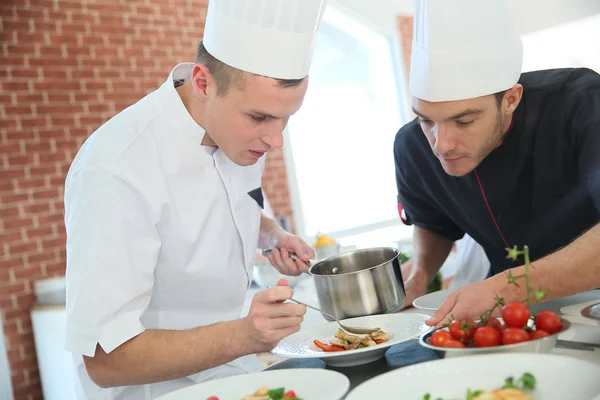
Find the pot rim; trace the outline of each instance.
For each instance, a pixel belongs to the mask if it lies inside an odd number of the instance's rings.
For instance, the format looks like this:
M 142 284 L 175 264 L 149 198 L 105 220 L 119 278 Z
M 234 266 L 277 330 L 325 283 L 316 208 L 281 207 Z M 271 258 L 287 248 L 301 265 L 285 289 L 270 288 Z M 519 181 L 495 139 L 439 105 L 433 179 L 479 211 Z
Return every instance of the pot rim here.
M 351 275 L 358 274 L 377 268 L 392 262 L 400 256 L 400 250 L 394 247 L 388 246 L 381 246 L 379 247 L 373 247 L 361 249 L 352 250 L 334 255 L 325 258 L 321 260 L 310 266 L 308 272 L 311 276 L 318 277 L 338 277 L 347 276 Z M 393 257 L 386 261 L 368 268 L 362 269 L 362 270 L 336 274 L 317 274 L 313 273 L 313 269 L 321 264 L 334 258 L 342 256 L 346 254 L 369 251 L 378 250 L 384 250 L 382 249 L 395 251 L 395 255 Z

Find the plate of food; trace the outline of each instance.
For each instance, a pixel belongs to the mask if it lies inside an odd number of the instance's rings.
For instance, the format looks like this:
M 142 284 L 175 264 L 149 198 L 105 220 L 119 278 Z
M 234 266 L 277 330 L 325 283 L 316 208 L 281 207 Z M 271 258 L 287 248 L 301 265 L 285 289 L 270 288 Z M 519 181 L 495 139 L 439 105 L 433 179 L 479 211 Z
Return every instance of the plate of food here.
M 383 357 L 390 346 L 416 338 L 431 329 L 424 323 L 430 316 L 414 313 L 394 313 L 353 318 L 341 321 L 344 325 L 365 328 L 380 328 L 377 332 L 366 335 L 355 335 L 342 330 L 336 322 L 330 322 L 302 330 L 283 339 L 271 353 L 286 358 L 320 358 L 328 365 L 340 367 L 344 367 L 363 364 L 375 361 Z
M 448 289 L 444 289 L 442 290 L 436 291 L 420 297 L 413 301 L 413 306 L 418 309 L 433 311 L 437 311 L 445 301 L 448 296 L 452 291 Z
M 500 400 L 590 400 L 600 393 L 600 365 L 568 356 L 554 354 L 512 353 L 478 355 L 457 358 L 450 358 L 425 362 L 394 370 L 372 379 L 358 386 L 347 396 L 345 400 L 357 400 L 390 398 L 390 393 L 396 393 L 398 398 L 409 400 Z
M 209 381 L 178 390 L 158 398 L 157 400 L 294 400 L 341 400 L 346 394 L 350 386 L 348 378 L 341 373 L 329 370 L 321 369 L 301 368 L 258 372 L 240 375 Z

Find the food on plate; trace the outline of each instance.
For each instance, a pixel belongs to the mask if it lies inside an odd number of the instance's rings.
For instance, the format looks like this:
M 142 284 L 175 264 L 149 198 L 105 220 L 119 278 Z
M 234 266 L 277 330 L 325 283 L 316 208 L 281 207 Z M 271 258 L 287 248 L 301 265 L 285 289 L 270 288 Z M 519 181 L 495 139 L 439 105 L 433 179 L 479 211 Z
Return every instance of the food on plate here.
M 479 320 L 456 320 L 452 317 L 445 327 L 435 331 L 428 340 L 432 346 L 447 348 L 478 347 L 492 347 L 520 343 L 533 340 L 537 340 L 556 333 L 562 329 L 562 323 L 560 317 L 555 313 L 549 310 L 544 310 L 533 315 L 530 309 L 530 300 L 533 299 L 537 302 L 545 298 L 547 291 L 532 289 L 529 283 L 529 269 L 530 265 L 528 247 L 526 245 L 521 252 L 515 247 L 508 250 L 508 258 L 516 259 L 520 255 L 525 255 L 525 271 L 523 275 L 515 276 L 509 271 L 507 275 L 509 284 L 519 285 L 516 280 L 524 278 L 528 297 L 523 301 L 517 301 L 505 304 L 504 299 L 497 297 L 495 305 L 481 316 Z M 492 316 L 499 308 L 501 319 Z
M 243 397 L 241 400 L 303 400 L 298 397 L 293 390 L 285 391 L 284 387 L 272 389 L 266 386 L 262 386 L 256 391 L 252 394 Z M 206 400 L 220 400 L 217 396 L 212 396 Z
M 533 400 L 530 394 L 535 388 L 536 382 L 535 377 L 529 373 L 525 373 L 516 382 L 513 377 L 506 378 L 504 387 L 488 391 L 467 389 L 467 390 L 464 400 Z M 441 397 L 432 397 L 429 393 L 424 395 L 423 400 L 445 400 Z
M 348 333 L 341 329 L 338 329 L 334 339 L 327 344 L 315 339 L 314 342 L 316 346 L 326 352 L 332 352 L 352 350 L 367 347 L 371 347 L 389 341 L 389 335 L 382 330 L 366 335 L 357 335 Z

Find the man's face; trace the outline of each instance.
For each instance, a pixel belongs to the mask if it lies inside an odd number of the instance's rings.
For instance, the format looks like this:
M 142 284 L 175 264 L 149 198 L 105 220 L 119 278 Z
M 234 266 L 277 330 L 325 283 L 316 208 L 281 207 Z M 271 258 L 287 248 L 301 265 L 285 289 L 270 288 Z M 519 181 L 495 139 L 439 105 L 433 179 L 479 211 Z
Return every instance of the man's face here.
M 228 158 L 238 165 L 247 166 L 254 164 L 268 151 L 273 148 L 281 148 L 283 144 L 283 131 L 287 124 L 290 116 L 296 112 L 301 106 L 308 86 L 308 78 L 304 79 L 297 87 L 285 87 L 279 84 L 277 80 L 248 73 L 244 73 L 244 84 L 239 87 L 232 85 L 225 95 L 217 95 L 216 89 L 207 94 L 204 118 L 204 127 L 207 133 Z
M 504 117 L 494 95 L 490 95 L 471 99 L 446 102 L 428 102 L 413 97 L 413 110 L 419 118 L 420 125 L 430 145 L 433 152 L 438 158 L 446 173 L 453 176 L 463 176 L 475 169 L 483 159 L 500 144 L 504 131 Z

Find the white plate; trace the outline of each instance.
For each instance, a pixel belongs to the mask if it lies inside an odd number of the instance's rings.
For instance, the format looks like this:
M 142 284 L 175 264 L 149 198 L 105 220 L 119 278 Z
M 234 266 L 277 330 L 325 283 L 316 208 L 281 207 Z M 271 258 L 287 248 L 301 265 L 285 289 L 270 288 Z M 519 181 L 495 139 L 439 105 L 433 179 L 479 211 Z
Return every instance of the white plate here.
M 448 296 L 452 291 L 448 289 L 445 289 L 438 291 L 422 296 L 418 298 L 413 301 L 413 306 L 418 309 L 428 310 L 432 311 L 436 311 L 445 301 Z
M 351 386 L 348 378 L 342 374 L 331 370 L 303 368 L 301 369 L 291 369 L 268 371 L 240 375 L 209 381 L 178 390 L 158 398 L 157 400 L 205 400 L 212 396 L 216 396 L 221 400 L 239 400 L 248 395 L 253 393 L 264 385 L 273 389 L 283 387 L 285 391 L 293 390 L 300 399 L 307 400 L 341 400 Z
M 533 374 L 536 379 L 536 388 L 532 395 L 535 400 L 589 400 L 600 393 L 600 366 L 572 357 L 553 354 L 508 353 L 504 354 L 490 354 L 439 360 L 420 363 L 383 374 L 360 385 L 347 396 L 346 400 L 380 399 L 389 398 L 389 393 L 401 393 L 404 400 L 422 400 L 425 394 L 429 393 L 432 399 L 442 398 L 447 399 L 464 399 L 468 389 L 475 390 L 493 390 L 503 386 L 507 377 L 511 376 L 517 379 L 527 372 Z
M 340 326 L 335 322 L 330 322 L 302 330 L 282 340 L 272 352 L 278 356 L 288 358 L 321 358 L 327 365 L 342 367 L 365 364 L 382 358 L 389 347 L 396 344 L 419 337 L 423 333 L 432 329 L 424 323 L 430 316 L 414 313 L 395 313 L 388 314 L 360 317 L 340 321 L 345 325 L 359 327 L 377 327 L 389 334 L 390 338 L 387 342 L 371 347 L 353 350 L 336 352 L 325 352 L 317 347 L 314 343 L 315 339 L 327 344 L 333 339 Z

